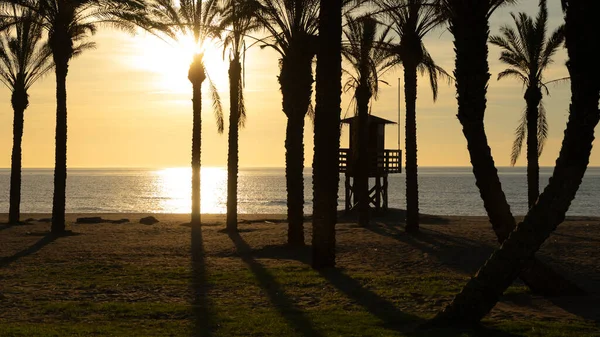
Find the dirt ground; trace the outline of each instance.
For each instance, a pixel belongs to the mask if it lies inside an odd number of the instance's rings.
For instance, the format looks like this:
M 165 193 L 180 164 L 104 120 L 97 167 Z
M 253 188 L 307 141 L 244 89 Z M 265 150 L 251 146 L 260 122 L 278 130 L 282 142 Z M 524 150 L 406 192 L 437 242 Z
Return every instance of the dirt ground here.
M 47 214 L 26 214 L 21 219 L 31 219 L 27 223 L 15 226 L 6 225 L 6 215 L 0 215 L 0 320 L 35 320 L 24 304 L 42 300 L 79 301 L 148 301 L 166 303 L 183 303 L 188 301 L 176 284 L 114 286 L 112 291 L 96 290 L 94 285 L 72 289 L 68 281 L 46 284 L 43 279 L 23 279 L 24 272 L 34 266 L 47 266 L 102 261 L 102 265 L 151 266 L 154 270 L 190 265 L 190 236 L 189 215 L 153 214 L 160 222 L 153 225 L 141 225 L 138 220 L 145 214 L 68 214 L 67 220 L 74 235 L 53 239 L 46 235 L 50 227 Z M 396 277 L 426 275 L 448 275 L 460 284 L 476 272 L 497 245 L 490 225 L 485 217 L 423 216 L 420 235 L 408 236 L 396 219 L 403 219 L 401 211 L 394 211 L 385 217 L 377 218 L 366 229 L 356 226 L 349 217 L 341 217 L 337 229 L 337 266 L 349 275 L 392 275 Z M 514 291 L 506 295 L 490 314 L 489 319 L 510 319 L 563 321 L 582 320 L 600 323 L 600 218 L 577 217 L 568 219 L 546 242 L 537 256 L 587 291 L 589 296 L 545 299 L 523 291 Z M 207 269 L 222 270 L 245 268 L 245 257 L 258 261 L 266 268 L 283 264 L 306 266 L 310 260 L 310 248 L 291 250 L 283 246 L 286 236 L 285 215 L 239 215 L 240 241 L 228 238 L 224 230 L 224 215 L 203 215 L 202 242 Z M 416 290 L 411 302 L 393 301 L 400 310 L 433 314 L 451 300 L 452 289 L 438 296 L 426 297 Z M 76 224 L 75 219 L 82 216 L 100 216 L 105 219 L 130 219 L 129 223 Z M 305 225 L 306 242 L 310 244 L 310 219 Z M 60 275 L 47 275 L 54 280 L 60 280 Z M 516 282 L 517 289 L 525 287 Z M 82 274 L 90 272 L 84 268 Z

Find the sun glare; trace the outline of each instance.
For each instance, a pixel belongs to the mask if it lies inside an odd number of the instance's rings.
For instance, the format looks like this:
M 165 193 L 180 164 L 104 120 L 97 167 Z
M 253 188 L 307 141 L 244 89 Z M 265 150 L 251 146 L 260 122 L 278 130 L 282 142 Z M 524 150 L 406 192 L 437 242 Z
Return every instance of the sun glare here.
M 164 212 L 173 213 L 191 213 L 191 168 L 168 168 L 156 172 L 156 193 L 155 197 L 160 199 L 161 208 Z M 221 168 L 211 167 L 203 167 L 201 170 L 201 213 L 220 214 L 226 212 L 226 170 Z
M 156 83 L 157 91 L 161 93 L 172 94 L 191 94 L 192 87 L 187 77 L 189 68 L 195 53 L 204 52 L 204 60 L 209 76 L 220 91 L 226 89 L 227 83 L 227 66 L 222 57 L 222 49 L 216 41 L 207 41 L 201 46 L 195 44 L 193 38 L 187 35 L 178 35 L 177 41 L 169 40 L 163 41 L 153 35 L 146 35 L 137 37 L 133 40 L 136 45 L 137 54 L 129 60 L 130 66 L 160 75 L 160 83 Z

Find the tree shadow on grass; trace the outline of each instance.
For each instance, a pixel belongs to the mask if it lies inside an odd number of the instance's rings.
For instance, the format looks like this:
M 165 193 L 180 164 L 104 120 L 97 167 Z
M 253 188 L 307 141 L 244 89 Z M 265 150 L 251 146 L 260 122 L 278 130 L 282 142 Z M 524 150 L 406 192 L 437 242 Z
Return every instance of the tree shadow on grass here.
M 0 223 L 0 231 L 6 230 L 11 228 L 13 227 L 17 227 L 21 226 L 32 225 L 28 222 L 26 222 L 20 221 L 22 222 L 12 223 L 9 222 L 5 223 Z
M 205 252 L 201 226 L 191 226 L 191 271 L 192 273 L 190 290 L 192 294 L 192 308 L 194 319 L 194 323 L 192 336 L 208 337 L 213 334 L 214 324 L 213 320 L 214 314 L 211 310 L 212 306 L 207 294 L 209 289 L 207 276 L 206 259 L 206 254 Z
M 16 226 L 18 226 L 18 224 L 12 223 L 0 223 L 0 231 L 6 230 Z
M 301 309 L 297 307 L 291 299 L 286 295 L 281 286 L 270 272 L 260 263 L 254 259 L 252 249 L 244 239 L 237 232 L 229 232 L 228 234 L 235 246 L 238 253 L 242 260 L 250 269 L 259 283 L 261 287 L 267 294 L 271 302 L 294 330 L 299 333 L 305 336 L 313 336 L 317 337 L 322 335 L 315 329 L 314 325 Z
M 338 268 L 330 268 L 319 271 L 320 275 L 336 288 L 359 305 L 365 308 L 368 312 L 377 317 L 384 322 L 385 327 L 396 331 L 405 332 L 411 331 L 419 325 L 423 321 L 420 317 L 402 312 L 394 304 L 383 298 L 371 290 L 367 289 L 356 280 Z
M 562 296 L 549 299 L 553 304 L 568 312 L 584 319 L 594 321 L 597 325 L 600 324 L 600 297 L 596 296 Z
M 371 209 L 371 220 L 376 222 L 383 223 L 387 225 L 396 225 L 405 223 L 406 214 L 406 210 L 394 208 L 389 208 L 388 210 L 377 212 L 373 209 Z M 427 214 L 419 214 L 419 219 L 421 224 L 436 225 L 443 225 L 451 223 L 448 218 L 440 216 Z M 339 223 L 345 223 L 343 222 L 352 223 L 358 221 L 358 210 L 347 211 L 341 210 L 337 214 Z
M 388 329 L 403 333 L 410 337 L 462 337 L 475 336 L 498 337 L 515 337 L 520 336 L 511 333 L 497 330 L 495 328 L 482 325 L 467 329 L 453 328 L 431 329 L 420 329 L 426 320 L 420 317 L 406 313 L 397 308 L 393 303 L 383 298 L 371 290 L 367 289 L 359 282 L 338 267 L 319 271 L 320 275 L 337 289 L 383 322 L 383 326 Z M 253 250 L 243 241 L 245 255 L 252 255 L 253 257 L 295 260 L 310 265 L 311 257 L 311 246 L 297 247 L 291 247 L 284 245 L 270 245 L 259 249 Z M 250 257 L 245 257 L 257 263 Z
M 600 243 L 600 240 L 594 238 L 588 237 L 577 236 L 575 235 L 557 232 L 553 232 L 552 235 L 564 237 L 572 239 L 579 241 L 587 241 L 591 242 Z
M 396 308 L 394 304 L 381 297 L 374 292 L 365 288 L 356 280 L 347 274 L 342 270 L 337 268 L 325 269 L 318 273 L 341 292 L 353 301 L 384 322 L 384 326 L 393 330 L 406 332 L 414 328 L 423 320 L 416 316 L 405 313 Z M 285 246 L 265 246 L 264 248 L 253 251 L 253 256 L 269 258 L 297 260 L 308 265 L 310 264 L 311 248 L 307 246 L 294 248 Z
M 23 257 L 33 254 L 37 252 L 47 245 L 62 237 L 80 235 L 67 230 L 64 234 L 40 233 L 44 236 L 33 245 L 20 251 L 16 253 L 11 256 L 0 259 L 0 269 L 6 267 L 12 263 Z
M 440 232 L 433 230 L 421 228 L 419 233 L 411 234 L 406 234 L 402 227 L 372 224 L 364 228 L 374 233 L 391 238 L 411 246 L 433 257 L 442 264 L 460 273 L 471 274 L 475 273 L 478 269 L 494 251 L 495 247 L 465 238 L 456 237 Z

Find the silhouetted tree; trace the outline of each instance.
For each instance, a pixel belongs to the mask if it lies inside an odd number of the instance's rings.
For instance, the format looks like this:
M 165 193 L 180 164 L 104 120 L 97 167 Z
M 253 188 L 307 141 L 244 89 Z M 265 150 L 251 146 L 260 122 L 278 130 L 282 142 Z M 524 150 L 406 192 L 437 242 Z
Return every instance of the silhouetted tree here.
M 406 111 L 405 137 L 406 141 L 406 163 L 405 167 L 406 173 L 406 232 L 418 232 L 419 226 L 418 176 L 417 151 L 416 112 L 417 88 L 417 77 L 418 71 L 428 75 L 433 94 L 434 102 L 437 98 L 438 86 L 438 76 L 450 77 L 443 69 L 437 66 L 427 51 L 423 42 L 424 37 L 443 22 L 443 18 L 430 0 L 378 0 L 377 3 L 391 22 L 391 27 L 400 38 L 400 43 L 391 47 L 392 51 L 396 54 L 404 69 L 404 84 Z
M 38 18 L 35 13 L 29 10 L 18 11 L 14 5 L 11 9 L 15 24 L 14 29 L 6 29 L 0 33 L 0 81 L 12 91 L 11 102 L 14 111 L 13 134 L 13 145 L 11 163 L 9 223 L 18 223 L 20 215 L 22 156 L 22 141 L 24 122 L 24 112 L 29 104 L 28 90 L 34 83 L 52 69 L 51 51 L 43 38 L 43 27 L 38 24 Z
M 181 0 L 178 5 L 172 0 L 157 0 L 153 5 L 153 17 L 161 23 L 162 31 L 175 40 L 184 38 L 186 36 L 191 36 L 198 50 L 202 50 L 203 45 L 209 38 L 217 36 L 218 32 L 216 19 L 219 14 L 218 0 Z M 192 139 L 192 193 L 191 224 L 198 227 L 201 222 L 201 186 L 201 137 L 202 121 L 201 117 L 202 107 L 202 85 L 207 78 L 216 119 L 218 132 L 223 133 L 223 119 L 222 108 L 219 95 L 215 85 L 210 79 L 205 66 L 203 52 L 194 54 L 188 73 L 188 79 L 192 85 L 192 107 L 193 112 Z
M 544 81 L 543 73 L 552 62 L 552 57 L 564 41 L 564 25 L 559 27 L 547 38 L 548 13 L 546 0 L 541 0 L 539 4 L 540 10 L 535 20 L 525 13 L 511 14 L 516 30 L 508 26 L 502 26 L 501 31 L 501 36 L 492 36 L 489 42 L 502 48 L 500 60 L 510 67 L 498 74 L 498 80 L 507 77 L 513 77 L 521 81 L 526 89 L 524 98 L 526 102 L 525 112 L 516 131 L 516 138 L 512 147 L 511 160 L 511 165 L 515 165 L 521 150 L 523 141 L 527 135 L 527 170 L 528 192 L 528 207 L 531 208 L 538 198 L 539 192 L 539 164 L 538 159 L 542 152 L 548 129 L 545 110 L 542 103 L 542 89 L 548 90 Z
M 339 179 L 339 150 L 340 128 L 341 98 L 341 79 L 342 73 L 341 64 L 342 0 L 320 0 L 319 29 L 316 76 L 316 102 L 314 126 L 313 192 L 313 211 L 312 264 L 313 268 L 318 269 L 335 266 L 335 227 L 337 219 L 337 198 Z
M 146 3 L 141 0 L 81 0 L 77 1 L 65 0 L 12 0 L 13 3 L 36 13 L 39 17 L 39 23 L 48 33 L 48 43 L 52 53 L 52 57 L 55 65 L 57 110 L 56 115 L 56 140 L 52 224 L 51 229 L 52 233 L 63 233 L 65 228 L 65 211 L 67 168 L 67 113 L 66 80 L 70 60 L 74 57 L 77 50 L 93 46 L 90 42 L 81 42 L 95 33 L 99 25 L 105 25 L 131 32 L 135 31 L 136 26 L 148 29 L 155 27 L 155 23 L 148 19 Z
M 359 218 L 359 225 L 366 226 L 369 222 L 370 201 L 369 190 L 369 169 L 371 165 L 368 145 L 369 135 L 368 120 L 371 99 L 377 99 L 379 88 L 380 76 L 396 64 L 393 55 L 386 46 L 391 44 L 390 28 L 386 27 L 377 35 L 379 25 L 376 19 L 370 16 L 361 16 L 355 19 L 347 14 L 346 19 L 347 23 L 343 32 L 345 39 L 342 46 L 342 54 L 349 63 L 352 69 L 344 72 L 350 77 L 344 86 L 344 91 L 354 90 L 354 99 L 356 103 L 356 114 L 358 118 L 358 133 L 356 139 L 358 151 L 356 158 L 355 168 L 356 168 L 354 185 L 358 202 Z
M 436 316 L 430 325 L 470 325 L 478 323 L 495 305 L 502 294 L 527 265 L 541 245 L 564 219 L 567 211 L 580 185 L 588 164 L 594 138 L 594 130 L 600 117 L 598 106 L 600 97 L 600 65 L 597 61 L 595 52 L 600 46 L 600 37 L 597 33 L 596 15 L 600 10 L 600 3 L 594 1 L 576 0 L 564 0 L 563 5 L 566 11 L 565 24 L 566 45 L 569 57 L 567 65 L 570 74 L 572 97 L 568 123 L 559 157 L 552 177 L 544 191 L 524 219 L 477 273 L 454 299 L 452 303 Z M 472 20 L 486 24 L 485 6 L 472 8 L 481 0 L 468 1 L 446 0 L 447 9 L 451 10 L 450 25 L 456 40 L 463 34 L 456 34 L 461 28 L 465 30 Z M 482 63 L 481 55 L 463 45 L 462 49 L 457 46 L 457 74 L 459 52 L 470 56 L 471 64 L 477 60 Z M 461 81 L 457 75 L 457 86 L 467 85 Z M 478 27 L 469 26 L 469 31 L 474 32 Z M 464 5 L 470 5 L 470 10 Z
M 254 6 L 246 0 L 229 0 L 223 4 L 222 13 L 221 27 L 226 33 L 224 40 L 224 56 L 229 50 L 229 65 L 230 108 L 229 121 L 228 150 L 228 167 L 227 210 L 226 225 L 228 230 L 237 232 L 237 193 L 239 162 L 239 128 L 243 126 L 246 116 L 243 94 L 242 61 L 245 57 L 246 49 L 245 36 L 258 29 L 259 24 L 254 15 Z
M 279 55 L 280 72 L 278 78 L 282 94 L 282 103 L 283 111 L 287 118 L 285 147 L 286 151 L 286 184 L 287 192 L 288 244 L 294 246 L 304 245 L 304 183 L 303 179 L 304 161 L 304 146 L 303 142 L 305 118 L 310 109 L 313 78 L 312 61 L 316 53 L 319 5 L 319 0 L 262 0 L 255 2 L 256 8 L 255 15 L 269 35 L 264 41 L 263 47 L 269 47 L 275 50 Z
M 476 182 L 488 216 L 499 243 L 503 243 L 517 225 L 501 186 L 488 143 L 483 122 L 486 105 L 487 85 L 490 77 L 487 59 L 488 52 L 487 41 L 489 33 L 489 17 L 500 6 L 510 4 L 515 1 L 488 0 L 472 3 L 459 0 L 438 0 L 436 4 L 449 23 L 450 31 L 453 35 L 456 55 L 454 75 L 456 82 L 459 120 L 463 126 L 463 133 L 466 139 Z M 520 277 L 533 292 L 544 295 L 573 294 L 580 293 L 581 289 L 552 270 L 538 260 L 533 259 L 521 273 Z

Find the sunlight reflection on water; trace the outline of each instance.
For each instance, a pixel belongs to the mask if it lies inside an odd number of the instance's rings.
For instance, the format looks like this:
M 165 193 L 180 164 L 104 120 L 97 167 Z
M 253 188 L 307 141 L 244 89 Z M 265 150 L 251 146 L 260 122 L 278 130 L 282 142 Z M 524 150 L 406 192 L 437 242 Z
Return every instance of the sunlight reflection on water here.
M 159 208 L 166 212 L 173 213 L 186 213 L 191 211 L 191 168 L 169 168 L 154 172 L 155 197 L 160 200 L 160 204 Z M 226 197 L 227 173 L 224 168 L 206 167 L 201 169 L 201 213 L 224 213 L 226 210 Z
M 66 209 L 68 213 L 191 213 L 191 167 L 161 169 L 68 169 Z M 444 215 L 486 215 L 476 186 L 471 168 L 450 168 L 419 168 L 419 208 L 422 213 Z M 239 173 L 238 190 L 238 214 L 285 214 L 287 210 L 285 172 L 283 168 L 242 168 Z M 48 213 L 52 212 L 53 178 L 53 169 L 23 169 L 21 209 L 23 213 Z M 224 167 L 202 167 L 201 213 L 226 213 L 227 174 Z M 600 216 L 597 199 L 600 192 L 600 168 L 589 168 L 568 215 Z M 525 214 L 527 210 L 526 169 L 520 168 L 499 168 L 502 185 L 514 214 Z M 389 206 L 404 208 L 406 203 L 404 190 L 405 174 L 396 174 L 389 177 Z M 7 212 L 9 207 L 10 169 L 0 169 L 0 212 Z M 311 168 L 305 168 L 304 175 L 305 214 L 312 214 L 312 185 Z M 546 186 L 553 168 L 542 168 L 540 174 L 541 187 Z M 344 182 L 340 181 L 338 208 L 344 207 Z

